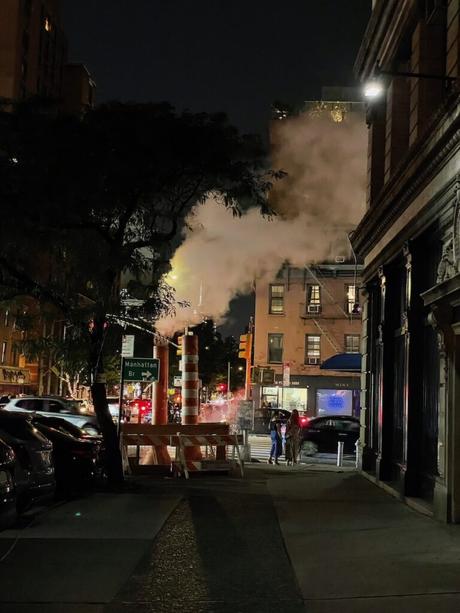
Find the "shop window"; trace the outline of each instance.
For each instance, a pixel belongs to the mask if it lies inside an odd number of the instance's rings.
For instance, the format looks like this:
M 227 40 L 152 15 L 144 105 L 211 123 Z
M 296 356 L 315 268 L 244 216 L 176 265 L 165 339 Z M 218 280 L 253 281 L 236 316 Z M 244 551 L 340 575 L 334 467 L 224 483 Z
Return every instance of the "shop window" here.
M 345 352 L 348 353 L 360 353 L 360 336 L 358 335 L 345 335 Z
M 268 334 L 268 363 L 282 363 L 283 355 L 283 334 Z
M 284 285 L 276 285 L 270 285 L 269 308 L 269 314 L 284 314 Z
M 320 363 L 321 355 L 321 335 L 312 335 L 308 334 L 305 338 L 305 363 L 311 365 L 315 365 Z
M 352 415 L 353 399 L 353 390 L 323 389 L 318 389 L 316 393 L 317 416 L 342 415 Z

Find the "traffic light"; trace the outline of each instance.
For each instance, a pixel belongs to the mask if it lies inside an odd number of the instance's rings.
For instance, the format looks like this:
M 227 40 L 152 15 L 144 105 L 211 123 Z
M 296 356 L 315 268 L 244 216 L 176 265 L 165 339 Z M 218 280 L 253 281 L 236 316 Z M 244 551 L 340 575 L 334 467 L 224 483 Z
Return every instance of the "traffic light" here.
M 252 335 L 250 334 L 240 335 L 239 352 L 238 357 L 241 358 L 246 359 L 250 358 L 251 350 Z
M 177 340 L 177 343 L 179 346 L 176 351 L 177 356 L 182 356 L 183 344 L 183 336 L 179 336 Z

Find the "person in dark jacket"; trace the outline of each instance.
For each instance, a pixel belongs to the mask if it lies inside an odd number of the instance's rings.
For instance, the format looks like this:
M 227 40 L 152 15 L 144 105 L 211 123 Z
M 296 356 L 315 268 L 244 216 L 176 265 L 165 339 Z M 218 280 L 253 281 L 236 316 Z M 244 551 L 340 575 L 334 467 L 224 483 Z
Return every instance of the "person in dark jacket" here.
M 278 465 L 279 464 L 278 459 L 282 452 L 282 444 L 281 425 L 279 412 L 275 410 L 269 423 L 270 435 L 272 443 L 269 460 L 268 461 L 271 465 L 273 462 Z

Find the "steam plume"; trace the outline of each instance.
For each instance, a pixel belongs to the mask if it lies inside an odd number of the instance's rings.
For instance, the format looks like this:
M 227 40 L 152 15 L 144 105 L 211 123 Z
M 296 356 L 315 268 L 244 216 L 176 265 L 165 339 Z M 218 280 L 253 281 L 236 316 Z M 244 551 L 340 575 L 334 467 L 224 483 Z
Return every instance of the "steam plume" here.
M 196 209 L 188 221 L 190 226 L 183 243 L 174 256 L 168 281 L 176 288 L 177 298 L 191 302 L 190 308 L 179 309 L 176 317 L 158 321 L 158 329 L 166 335 L 202 320 L 203 316 L 213 317 L 218 323 L 225 319 L 229 303 L 236 295 L 248 293 L 255 279 L 267 276 L 273 277 L 286 260 L 296 267 L 348 253 L 346 234 L 359 220 L 364 210 L 365 190 L 366 130 L 362 118 L 348 115 L 342 123 L 334 123 L 330 118 L 303 116 L 276 122 L 272 130 L 273 154 L 273 167 L 286 170 L 289 176 L 278 182 L 272 193 L 272 206 L 279 214 L 271 220 L 262 217 L 258 211 L 251 209 L 238 218 L 211 199 Z

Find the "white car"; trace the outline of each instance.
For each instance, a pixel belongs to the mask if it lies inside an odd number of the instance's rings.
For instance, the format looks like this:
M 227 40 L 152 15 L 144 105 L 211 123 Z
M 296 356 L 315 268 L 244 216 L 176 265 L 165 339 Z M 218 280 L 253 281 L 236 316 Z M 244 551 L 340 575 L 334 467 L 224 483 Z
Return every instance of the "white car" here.
M 0 410 L 31 413 L 36 413 L 51 417 L 60 417 L 79 427 L 84 430 L 89 434 L 95 435 L 100 434 L 100 429 L 96 415 L 84 411 L 78 402 L 58 397 L 45 397 L 37 396 L 35 397 L 24 397 L 12 399 Z

